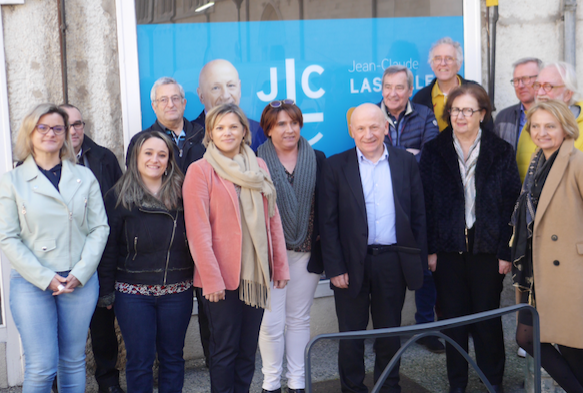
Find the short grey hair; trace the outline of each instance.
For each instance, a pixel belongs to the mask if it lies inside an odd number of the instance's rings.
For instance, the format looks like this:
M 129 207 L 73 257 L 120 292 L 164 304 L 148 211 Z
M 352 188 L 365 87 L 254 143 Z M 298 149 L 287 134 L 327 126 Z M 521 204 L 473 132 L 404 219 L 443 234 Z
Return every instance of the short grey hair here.
M 174 84 L 178 86 L 180 91 L 180 94 L 183 100 L 185 97 L 185 93 L 184 89 L 174 78 L 170 77 L 161 77 L 155 82 L 151 90 L 151 102 L 154 103 L 156 99 L 156 94 L 157 88 L 163 85 L 167 85 Z
M 393 65 L 391 66 L 386 68 L 383 74 L 382 81 L 383 85 L 385 77 L 396 74 L 400 72 L 405 72 L 407 77 L 408 88 L 414 87 L 413 86 L 414 82 L 414 78 L 412 73 L 410 69 L 408 67 L 401 65 Z
M 513 70 L 518 66 L 532 62 L 537 64 L 539 71 L 544 67 L 544 63 L 539 58 L 533 57 L 525 57 L 516 61 L 512 64 Z
M 559 61 L 548 65 L 544 68 L 555 67 L 562 79 L 566 89 L 567 89 L 574 93 L 568 105 L 572 105 L 581 99 L 580 92 L 579 94 L 578 87 L 577 78 L 575 68 L 570 63 Z
M 437 46 L 445 44 L 450 45 L 455 48 L 458 65 L 463 62 L 463 50 L 460 43 L 452 40 L 450 37 L 444 37 L 432 44 L 429 53 L 428 62 L 430 65 L 433 57 L 433 52 Z

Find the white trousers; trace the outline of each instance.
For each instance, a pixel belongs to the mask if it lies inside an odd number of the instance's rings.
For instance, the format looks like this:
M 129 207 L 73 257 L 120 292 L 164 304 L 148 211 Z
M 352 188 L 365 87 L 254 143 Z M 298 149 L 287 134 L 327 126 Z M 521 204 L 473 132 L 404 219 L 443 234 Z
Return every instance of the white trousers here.
M 305 389 L 304 350 L 310 339 L 310 311 L 314 294 L 321 275 L 307 272 L 307 266 L 311 253 L 296 252 L 288 250 L 287 254 L 290 273 L 290 280 L 284 289 L 275 289 L 271 286 L 271 311 L 265 310 L 259 337 L 259 347 L 262 359 L 263 389 L 268 390 L 275 390 L 281 387 L 281 377 L 283 366 L 283 357 L 285 349 L 287 364 L 287 386 L 292 389 Z

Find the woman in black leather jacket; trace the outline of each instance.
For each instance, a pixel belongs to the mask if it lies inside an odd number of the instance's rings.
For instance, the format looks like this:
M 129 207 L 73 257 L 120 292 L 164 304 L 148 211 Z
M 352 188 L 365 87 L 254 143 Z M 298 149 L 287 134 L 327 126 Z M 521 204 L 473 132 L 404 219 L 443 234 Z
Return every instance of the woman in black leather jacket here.
M 128 392 L 152 392 L 153 386 L 152 368 L 157 352 L 160 363 L 159 372 L 159 388 L 161 392 L 182 392 L 184 377 L 183 347 L 193 304 L 193 263 L 186 238 L 181 195 L 183 176 L 175 161 L 171 142 L 168 137 L 157 131 L 141 134 L 137 140 L 126 172 L 105 198 L 106 209 L 111 230 L 105 251 L 99 268 L 100 294 L 99 306 L 110 307 L 114 304 L 117 318 L 125 342 L 127 353 L 126 375 Z

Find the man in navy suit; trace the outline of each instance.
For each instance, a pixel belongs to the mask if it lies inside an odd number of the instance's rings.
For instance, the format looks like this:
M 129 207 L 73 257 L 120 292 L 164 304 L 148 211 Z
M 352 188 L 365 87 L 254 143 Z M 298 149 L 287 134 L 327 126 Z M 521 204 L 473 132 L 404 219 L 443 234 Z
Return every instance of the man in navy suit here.
M 200 73 L 199 78 L 199 85 L 197 92 L 200 102 L 205 106 L 199 117 L 192 122 L 196 123 L 205 128 L 206 113 L 216 106 L 221 104 L 232 103 L 239 105 L 241 96 L 241 83 L 237 70 L 229 61 L 221 59 L 216 59 L 205 64 Z M 248 118 L 252 140 L 251 148 L 255 151 L 267 138 L 264 133 L 258 122 Z
M 320 229 L 325 270 L 334 291 L 336 310 L 340 331 L 366 330 L 370 311 L 375 329 L 400 326 L 402 309 L 407 286 L 413 291 L 423 284 L 423 271 L 427 266 L 425 205 L 417 161 L 411 153 L 383 144 L 388 131 L 388 124 L 380 108 L 373 104 L 362 104 L 352 113 L 350 129 L 357 147 L 331 157 L 327 160 L 322 173 L 323 181 L 320 203 Z M 364 359 L 364 340 L 340 340 L 338 360 L 342 392 L 369 392 L 363 382 L 365 374 Z M 375 343 L 376 359 L 374 373 L 375 383 L 400 346 L 400 339 L 396 337 L 377 339 Z M 397 366 L 390 374 L 383 387 L 382 392 L 400 393 L 399 371 Z

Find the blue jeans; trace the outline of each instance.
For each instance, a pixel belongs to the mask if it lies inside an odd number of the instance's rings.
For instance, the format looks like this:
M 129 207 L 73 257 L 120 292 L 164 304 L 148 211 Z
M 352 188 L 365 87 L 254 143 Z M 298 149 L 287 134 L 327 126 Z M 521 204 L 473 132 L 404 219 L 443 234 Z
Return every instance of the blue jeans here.
M 182 392 L 184 380 L 184 364 L 183 351 L 186 332 L 192 314 L 193 300 L 193 287 L 188 290 L 180 293 L 158 296 L 152 296 L 129 294 L 116 292 L 115 312 L 124 340 L 127 353 L 126 375 L 128 392 L 137 393 L 153 391 L 153 374 L 152 369 L 157 351 L 159 362 L 159 378 L 158 389 L 159 393 Z
M 17 328 L 20 334 L 25 356 L 25 376 L 23 386 L 23 393 L 49 393 L 54 379 L 58 373 L 58 383 L 59 393 L 84 393 L 86 381 L 85 350 L 88 330 L 92 315 L 97 302 L 99 289 L 97 274 L 94 274 L 84 286 L 78 287 L 71 293 L 53 296 L 50 289 L 43 291 L 23 278 L 18 272 L 12 269 L 10 284 L 10 307 Z M 58 273 L 66 277 L 68 272 Z

